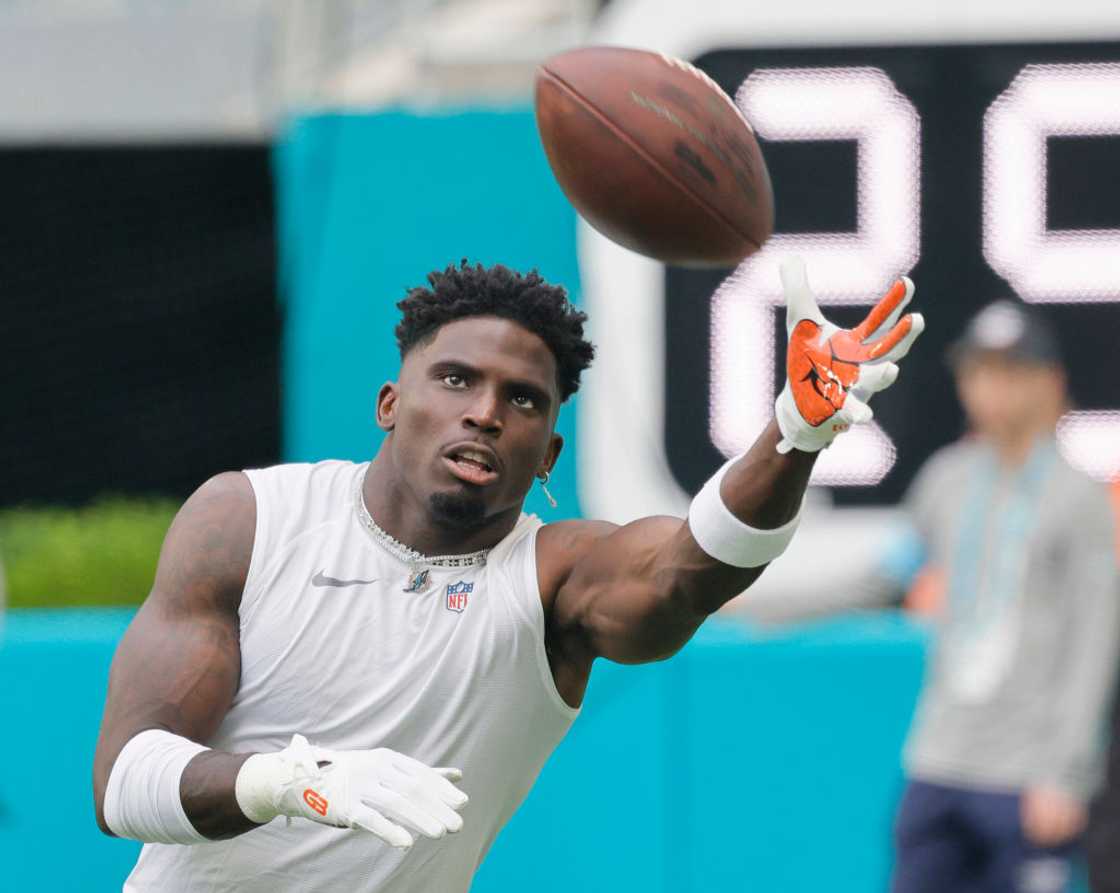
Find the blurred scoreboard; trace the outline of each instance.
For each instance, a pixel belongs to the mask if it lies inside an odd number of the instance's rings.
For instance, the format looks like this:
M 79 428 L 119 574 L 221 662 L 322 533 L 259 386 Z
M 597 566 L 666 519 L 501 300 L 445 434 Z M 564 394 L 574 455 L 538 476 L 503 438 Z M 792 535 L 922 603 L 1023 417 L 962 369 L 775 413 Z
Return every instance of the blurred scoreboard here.
M 720 462 L 749 445 L 771 413 L 786 338 L 776 260 L 794 251 L 807 259 L 811 282 L 831 318 L 844 325 L 856 322 L 896 275 L 908 272 L 918 285 L 914 307 L 925 312 L 928 329 L 895 387 L 875 398 L 876 423 L 843 437 L 820 461 L 814 483 L 833 487 L 838 504 L 895 502 L 930 453 L 962 434 L 963 424 L 943 352 L 979 307 L 1007 296 L 1038 305 L 1056 327 L 1064 349 L 1075 405 L 1059 429 L 1063 449 L 1072 460 L 1101 479 L 1120 473 L 1120 380 L 1114 358 L 1120 347 L 1120 42 L 787 49 L 720 48 L 693 60 L 735 98 L 757 131 L 775 185 L 776 234 L 764 250 L 735 270 L 701 271 L 668 268 L 664 275 L 664 451 L 670 473 L 682 490 L 693 493 Z

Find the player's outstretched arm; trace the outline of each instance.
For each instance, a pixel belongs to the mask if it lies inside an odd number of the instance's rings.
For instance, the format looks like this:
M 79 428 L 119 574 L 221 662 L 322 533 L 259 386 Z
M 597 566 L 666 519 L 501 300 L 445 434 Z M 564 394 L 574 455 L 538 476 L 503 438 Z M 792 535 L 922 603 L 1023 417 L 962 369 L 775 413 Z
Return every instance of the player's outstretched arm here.
M 236 836 L 284 814 L 342 828 L 360 828 L 399 848 L 412 845 L 414 832 L 435 838 L 462 828 L 459 812 L 468 798 L 451 783 L 461 776 L 455 769 L 434 769 L 389 749 L 333 751 L 315 747 L 297 733 L 287 748 L 275 753 L 233 754 L 204 747 L 229 709 L 239 684 L 240 659 L 238 610 L 251 559 L 255 525 L 255 499 L 246 475 L 231 472 L 209 480 L 183 505 L 165 539 L 153 589 L 124 636 L 113 661 L 107 701 L 94 766 L 96 820 L 104 832 L 150 842 L 189 844 Z
M 703 488 L 691 505 L 688 519 L 646 518 L 619 528 L 597 523 L 572 522 L 547 535 L 542 551 L 544 591 L 554 584 L 549 633 L 555 649 L 579 669 L 600 655 L 621 662 L 641 662 L 666 658 L 684 645 L 707 616 L 751 585 L 767 564 L 783 551 L 795 531 L 803 495 L 818 452 L 849 427 L 872 419 L 869 396 L 893 383 L 899 371 L 894 361 L 903 358 L 924 326 L 921 316 L 901 314 L 913 293 L 913 283 L 901 278 L 856 329 L 842 330 L 824 319 L 808 286 L 804 265 L 796 257 L 781 265 L 787 307 L 787 383 L 776 403 L 775 418 L 747 453 L 728 462 Z M 567 562 L 549 557 L 564 554 L 579 556 Z M 563 572 L 549 577 L 557 565 Z

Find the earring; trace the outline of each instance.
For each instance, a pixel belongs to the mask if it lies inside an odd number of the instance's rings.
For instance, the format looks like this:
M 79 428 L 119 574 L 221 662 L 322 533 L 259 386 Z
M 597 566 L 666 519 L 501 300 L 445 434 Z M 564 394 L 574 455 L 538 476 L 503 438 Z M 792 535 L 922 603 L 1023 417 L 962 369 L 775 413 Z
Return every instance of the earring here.
M 547 484 L 550 479 L 550 473 L 547 471 L 542 471 L 537 476 L 541 484 L 541 488 L 552 509 L 556 509 L 558 507 L 558 503 L 549 491 L 547 487 Z

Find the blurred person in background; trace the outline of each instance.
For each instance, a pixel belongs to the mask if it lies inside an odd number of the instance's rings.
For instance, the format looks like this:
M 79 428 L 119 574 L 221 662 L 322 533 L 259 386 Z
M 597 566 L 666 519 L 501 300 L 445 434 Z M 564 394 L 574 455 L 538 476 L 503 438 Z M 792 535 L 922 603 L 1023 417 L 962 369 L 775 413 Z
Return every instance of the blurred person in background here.
M 743 598 L 739 609 L 753 619 L 789 621 L 848 608 L 898 605 L 907 594 L 935 607 L 937 637 L 905 751 L 907 783 L 896 821 L 895 893 L 949 893 L 962 890 L 1049 893 L 1068 890 L 1072 874 L 1070 859 L 1086 825 L 1088 802 L 1100 782 L 1104 729 L 1117 661 L 1120 586 L 1114 549 L 1114 524 L 1106 490 L 1067 463 L 1056 448 L 1055 426 L 1067 407 L 1066 379 L 1055 334 L 1043 317 L 1012 301 L 998 301 L 980 311 L 948 353 L 971 434 L 935 454 L 921 469 L 903 502 L 907 523 L 872 574 L 837 593 L 809 592 Z
M 982 310 L 950 352 L 960 398 L 974 436 L 937 453 L 921 471 L 907 500 L 914 538 L 893 558 L 899 583 L 919 566 L 929 564 L 942 592 L 941 631 L 907 749 L 908 784 L 895 827 L 898 856 L 894 888 L 898 892 L 959 889 L 973 882 L 990 891 L 1059 891 L 1069 887 L 1071 850 L 1085 826 L 1087 804 L 1100 779 L 1103 723 L 1116 670 L 1118 587 L 1111 509 L 1104 489 L 1067 464 L 1058 452 L 1054 430 L 1067 405 L 1066 381 L 1055 336 L 1043 318 L 1022 306 L 1003 300 Z

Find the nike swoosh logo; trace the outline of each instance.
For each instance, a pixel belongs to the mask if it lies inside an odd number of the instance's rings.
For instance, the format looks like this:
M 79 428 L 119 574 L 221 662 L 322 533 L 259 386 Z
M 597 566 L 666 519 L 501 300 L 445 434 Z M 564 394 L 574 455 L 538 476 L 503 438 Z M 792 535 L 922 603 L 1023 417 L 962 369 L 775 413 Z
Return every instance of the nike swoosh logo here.
M 311 580 L 312 585 L 321 588 L 337 588 L 361 585 L 368 585 L 377 581 L 376 579 L 366 580 L 341 580 L 331 577 L 325 575 L 323 570 L 319 570 Z

